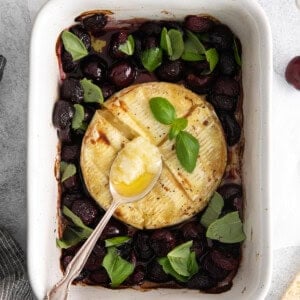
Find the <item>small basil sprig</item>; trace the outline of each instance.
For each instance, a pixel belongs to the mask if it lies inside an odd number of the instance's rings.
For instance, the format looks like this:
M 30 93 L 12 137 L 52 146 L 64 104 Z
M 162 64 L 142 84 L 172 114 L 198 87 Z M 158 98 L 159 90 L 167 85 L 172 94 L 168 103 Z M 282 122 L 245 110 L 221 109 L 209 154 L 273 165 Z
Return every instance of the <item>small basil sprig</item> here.
M 69 218 L 72 222 L 72 224 L 69 224 L 64 231 L 62 239 L 57 239 L 56 242 L 57 246 L 60 248 L 66 249 L 72 246 L 77 244 L 81 241 L 87 239 L 93 231 L 93 229 L 85 225 L 79 217 L 75 214 L 68 208 L 64 205 L 62 211 L 65 216 Z
M 62 161 L 61 160 L 60 165 L 61 183 L 68 179 L 69 178 L 76 174 L 76 166 L 73 164 Z
M 215 48 L 211 48 L 206 51 L 205 52 L 206 60 L 207 60 L 209 64 L 210 72 L 212 72 L 215 68 L 218 63 L 219 59 L 219 56 L 217 50 Z
M 69 52 L 71 54 L 73 61 L 75 61 L 80 59 L 88 55 L 88 51 L 82 41 L 74 34 L 69 31 L 65 30 L 66 31 L 63 31 L 61 36 L 64 47 L 68 53 Z
M 223 217 L 212 222 L 209 226 L 206 233 L 206 237 L 215 240 L 217 240 L 224 243 L 237 243 L 243 241 L 246 237 L 244 232 L 243 231 L 243 225 L 239 217 L 239 213 L 236 211 L 227 214 Z
M 118 49 L 125 54 L 129 55 L 129 56 L 133 55 L 135 46 L 135 42 L 133 36 L 131 35 L 129 35 L 125 43 L 119 45 Z
M 161 65 L 162 61 L 162 50 L 158 47 L 154 47 L 156 48 L 151 48 L 146 50 L 142 52 L 141 57 L 141 61 L 145 69 L 149 71 L 149 72 L 153 72 L 157 67 Z
M 200 148 L 198 140 L 186 131 L 182 131 L 188 126 L 188 120 L 185 118 L 176 118 L 176 112 L 174 107 L 167 99 L 160 97 L 155 97 L 150 99 L 149 103 L 151 111 L 155 119 L 161 123 L 167 125 L 171 125 L 169 133 L 169 139 L 173 139 L 176 138 L 175 145 L 177 157 L 179 161 L 185 170 L 191 173 L 195 168 Z
M 210 200 L 210 201 L 205 211 L 202 216 L 200 221 L 203 226 L 207 228 L 212 223 L 219 218 L 220 215 L 224 205 L 224 201 L 222 196 L 217 192 L 216 191 Z
M 178 30 L 174 29 L 170 29 L 169 31 L 164 27 L 161 33 L 160 46 L 163 50 L 165 50 L 171 61 L 176 60 L 180 58 L 183 53 L 184 49 L 184 45 L 182 33 Z
M 118 256 L 117 249 L 114 247 L 109 247 L 105 256 L 102 262 L 102 265 L 106 270 L 108 274 L 111 281 L 111 287 L 116 287 L 118 286 L 132 274 L 134 270 L 134 264 L 131 263 L 122 258 L 119 254 Z
M 194 241 L 189 241 L 176 247 L 168 253 L 166 257 L 159 258 L 158 260 L 159 264 L 163 267 L 164 272 L 174 277 L 179 281 L 184 282 L 188 281 L 192 276 L 198 272 L 199 268 L 198 264 L 196 259 L 195 252 L 191 251 L 191 247 Z
M 84 112 L 84 108 L 82 105 L 78 104 L 74 104 L 74 108 L 75 110 L 74 115 L 72 119 L 72 124 L 71 124 L 73 129 L 76 130 L 80 130 L 85 131 L 87 127 L 87 125 L 84 121 L 85 114 Z
M 102 91 L 99 86 L 98 86 L 91 81 L 86 78 L 83 78 L 80 82 L 84 92 L 84 102 L 91 103 L 98 103 L 102 104 L 104 100 L 104 98 L 102 92 Z

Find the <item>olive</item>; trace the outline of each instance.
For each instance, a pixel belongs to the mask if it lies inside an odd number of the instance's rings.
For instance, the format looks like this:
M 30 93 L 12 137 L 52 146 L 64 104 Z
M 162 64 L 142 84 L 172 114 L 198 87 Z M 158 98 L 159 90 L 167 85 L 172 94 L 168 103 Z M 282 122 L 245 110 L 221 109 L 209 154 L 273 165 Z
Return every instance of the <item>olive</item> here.
M 63 145 L 61 149 L 61 159 L 62 161 L 71 162 L 76 160 L 79 159 L 80 155 L 80 152 L 81 148 L 79 144 L 76 144 L 72 145 Z
M 95 14 L 91 16 L 84 18 L 82 22 L 85 29 L 92 32 L 96 32 L 101 30 L 106 26 L 107 22 L 107 17 L 105 14 L 101 13 L 97 14 Z
M 74 110 L 73 106 L 69 102 L 61 100 L 55 102 L 52 119 L 53 121 L 54 126 L 60 129 L 64 129 L 65 128 L 69 125 L 74 114 Z
M 63 48 L 62 47 L 61 59 L 62 67 L 64 72 L 67 73 L 75 72 L 79 65 L 79 62 L 77 61 L 73 61 L 72 55 Z
M 183 62 L 179 60 L 173 61 L 171 61 L 167 60 L 167 61 L 163 63 L 160 67 L 156 69 L 156 74 L 159 79 L 163 81 L 170 82 L 176 82 L 182 79 L 183 76 L 184 66 Z
M 183 26 L 187 29 L 191 31 L 199 33 L 203 33 L 209 31 L 214 25 L 215 24 L 210 18 L 202 16 L 190 15 L 185 17 Z
M 227 77 L 223 76 L 225 77 L 220 77 L 217 79 L 216 80 L 213 87 L 212 88 L 212 92 L 215 94 L 220 94 L 225 95 L 231 97 L 235 97 L 239 95 L 240 90 L 239 83 L 235 80 L 233 78 Z
M 81 61 L 81 69 L 84 76 L 97 82 L 103 82 L 106 78 L 107 69 L 107 65 L 106 61 L 99 56 L 97 55 L 90 55 L 86 57 Z
M 61 99 L 70 101 L 73 103 L 81 103 L 83 100 L 83 96 L 84 94 L 83 89 L 79 80 L 74 78 L 68 78 L 63 81 L 60 91 Z
M 120 61 L 115 64 L 109 69 L 108 76 L 110 82 L 119 88 L 123 88 L 129 86 L 134 80 L 136 75 L 136 71 L 135 68 L 130 62 L 126 61 Z
M 109 46 L 109 54 L 112 58 L 116 58 L 117 59 L 126 57 L 128 55 L 123 52 L 119 50 L 119 46 L 124 43 L 125 43 L 128 37 L 128 33 L 125 31 L 121 31 L 114 33 L 111 37 L 111 38 Z
M 224 53 L 220 53 L 219 63 L 219 67 L 220 71 L 223 75 L 232 76 L 235 74 L 236 70 L 236 65 L 234 56 L 232 52 L 222 52 Z
M 175 236 L 170 230 L 166 229 L 158 229 L 153 232 L 150 239 L 150 244 L 156 256 L 161 257 L 166 256 L 176 245 L 176 238 Z
M 221 50 L 228 50 L 232 48 L 233 42 L 233 35 L 232 31 L 225 25 L 219 24 L 214 26 L 210 32 L 209 37 L 209 42 L 210 42 L 214 45 L 216 49 Z
M 89 50 L 91 49 L 91 39 L 89 34 L 84 28 L 81 24 L 77 24 L 79 25 L 72 26 L 70 29 L 70 31 L 74 34 L 82 41 L 88 51 Z
M 226 113 L 222 113 L 218 115 L 220 119 L 225 133 L 228 146 L 232 146 L 238 142 L 240 138 L 241 134 L 241 129 L 239 124 L 236 120 L 234 116 Z
M 93 202 L 86 199 L 76 199 L 73 203 L 71 209 L 82 221 L 85 225 L 89 225 L 93 224 L 96 219 L 97 219 L 99 212 L 97 207 Z
M 200 272 L 196 274 L 191 278 L 191 279 L 187 281 L 186 286 L 187 288 L 192 289 L 206 290 L 211 288 L 217 285 L 217 281 L 204 273 L 205 272 Z
M 222 110 L 230 112 L 234 112 L 236 108 L 238 99 L 237 97 L 233 97 L 225 95 L 214 94 L 210 94 L 207 98 L 208 101 L 213 105 L 216 110 Z

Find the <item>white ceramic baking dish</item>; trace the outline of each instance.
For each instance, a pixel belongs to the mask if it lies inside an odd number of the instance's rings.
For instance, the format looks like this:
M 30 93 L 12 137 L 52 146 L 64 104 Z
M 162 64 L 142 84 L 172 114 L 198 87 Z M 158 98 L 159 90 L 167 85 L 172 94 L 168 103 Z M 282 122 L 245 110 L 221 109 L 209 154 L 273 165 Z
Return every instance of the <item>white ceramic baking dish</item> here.
M 264 297 L 270 281 L 271 263 L 270 236 L 269 177 L 269 107 L 272 64 L 272 59 L 270 29 L 265 14 L 254 0 L 213 0 L 186 0 L 182 1 L 136 0 L 127 1 L 113 0 L 108 1 L 98 0 L 52 0 L 46 4 L 37 17 L 32 34 L 30 57 L 30 80 L 28 133 L 28 266 L 31 283 L 37 297 L 42 300 L 46 292 L 62 276 L 59 265 L 60 250 L 56 248 L 55 242 L 57 225 L 56 215 L 57 199 L 57 183 L 54 176 L 54 164 L 57 151 L 57 136 L 51 120 L 53 105 L 58 96 L 59 73 L 55 48 L 57 38 L 61 31 L 72 24 L 75 17 L 85 11 L 96 9 L 107 9 L 112 11 L 116 19 L 127 19 L 137 17 L 143 17 L 153 19 L 182 19 L 185 15 L 203 13 L 210 14 L 229 26 L 240 39 L 243 47 L 244 126 L 245 146 L 243 170 L 245 197 L 245 230 L 247 238 L 244 244 L 242 263 L 230 291 L 219 295 L 200 294 L 194 290 L 184 290 L 160 289 L 143 292 L 130 289 L 112 290 L 99 287 L 81 286 L 73 286 L 70 299 L 123 299 L 186 299 L 260 299 Z

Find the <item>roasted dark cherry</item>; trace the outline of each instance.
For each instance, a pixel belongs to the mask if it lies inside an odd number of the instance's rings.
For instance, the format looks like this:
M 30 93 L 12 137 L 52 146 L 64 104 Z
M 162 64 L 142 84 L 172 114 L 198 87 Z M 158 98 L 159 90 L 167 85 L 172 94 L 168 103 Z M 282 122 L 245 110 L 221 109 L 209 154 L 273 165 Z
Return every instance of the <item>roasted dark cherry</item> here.
M 144 38 L 142 43 L 143 47 L 144 50 L 148 49 L 155 48 L 159 46 L 159 42 L 157 38 L 154 36 L 149 36 Z
M 214 26 L 210 32 L 209 37 L 209 41 L 219 50 L 229 50 L 232 48 L 233 44 L 233 34 L 229 28 L 225 25 L 219 24 Z
M 211 94 L 207 96 L 207 100 L 213 105 L 216 110 L 217 110 L 232 112 L 232 114 L 235 110 L 237 105 L 238 99 L 237 97 L 233 97 L 225 95 L 213 94 Z
M 70 177 L 63 182 L 63 186 L 64 190 L 71 192 L 77 192 L 81 190 L 81 183 L 78 175 L 77 174 Z
M 197 240 L 193 240 L 193 246 L 192 244 L 191 250 L 195 252 L 197 260 L 200 261 L 201 261 L 202 256 L 206 253 L 208 249 L 208 245 L 207 240 L 204 236 L 203 238 Z
M 205 229 L 200 223 L 196 221 L 191 221 L 193 222 L 189 222 L 183 225 L 180 230 L 181 230 L 184 240 L 187 241 L 196 239 L 198 240 L 203 238 L 204 236 L 205 238 Z
M 184 66 L 183 62 L 179 60 L 173 61 L 166 60 L 156 71 L 156 74 L 159 79 L 163 81 L 170 82 L 176 82 L 182 79 L 183 76 Z
M 129 277 L 126 281 L 127 284 L 132 285 L 136 285 L 141 284 L 144 280 L 146 275 L 146 271 L 144 266 L 143 265 L 139 265 L 135 267 L 134 271 Z
M 81 199 L 83 198 L 82 194 L 78 193 L 65 193 L 62 195 L 61 202 L 61 206 L 67 206 L 70 210 L 72 206 L 72 205 L 75 200 Z
M 156 256 L 161 257 L 166 256 L 176 245 L 176 238 L 175 236 L 170 230 L 166 229 L 156 229 L 152 234 L 150 240 L 150 244 Z
M 214 241 L 213 244 L 213 248 L 218 250 L 224 254 L 227 255 L 231 256 L 237 259 L 239 259 L 241 252 L 241 247 L 240 243 L 228 244 L 222 243 L 218 241 Z
M 59 129 L 58 132 L 58 137 L 61 142 L 65 144 L 69 144 L 72 143 L 72 131 L 70 127 L 70 123 L 68 126 L 62 129 Z
M 105 14 L 99 13 L 101 14 L 95 14 L 91 16 L 84 18 L 82 22 L 85 29 L 89 30 L 87 31 L 95 32 L 100 31 L 104 28 L 107 23 L 107 17 Z
M 111 38 L 109 46 L 109 55 L 113 58 L 119 59 L 127 56 L 128 55 L 119 50 L 119 46 L 124 43 L 125 43 L 128 37 L 128 33 L 125 31 L 121 31 L 114 33 L 111 37 Z
M 216 265 L 213 261 L 211 257 L 211 256 L 210 252 L 204 259 L 202 263 L 202 267 L 209 275 L 211 277 L 217 280 L 221 280 L 225 278 L 228 274 L 230 272 Z
M 104 83 L 101 87 L 102 92 L 104 99 L 106 99 L 110 97 L 112 95 L 117 91 L 116 87 L 113 85 L 108 83 Z
M 95 112 L 95 108 L 94 107 L 86 106 L 84 108 L 84 121 L 88 123 L 90 122 L 93 117 Z
M 110 82 L 119 88 L 123 88 L 129 86 L 134 80 L 136 75 L 136 71 L 135 68 L 130 62 L 126 61 L 120 61 L 116 63 L 109 69 L 108 77 L 110 81 Z
M 74 78 L 68 78 L 63 81 L 60 91 L 61 99 L 70 101 L 73 103 L 81 103 L 83 100 L 83 96 L 84 92 L 79 80 Z
M 111 219 L 106 226 L 101 236 L 101 239 L 104 240 L 111 237 L 123 235 L 127 235 L 127 230 L 128 232 L 126 225 L 114 219 Z
M 86 78 L 91 79 L 98 83 L 102 82 L 106 79 L 107 71 L 107 65 L 106 61 L 97 55 L 90 55 L 86 57 L 81 61 L 81 69 L 83 74 Z
M 190 15 L 185 17 L 183 26 L 187 29 L 194 32 L 201 33 L 208 32 L 214 25 L 215 24 L 210 18 L 202 16 Z
M 285 73 L 285 77 L 287 82 L 292 85 L 297 89 L 300 90 L 300 56 L 298 56 L 294 58 L 288 63 Z
M 232 146 L 238 142 L 240 138 L 241 134 L 241 128 L 234 115 L 229 114 L 225 113 L 218 114 L 222 124 L 222 126 L 224 130 L 228 146 Z
M 88 50 L 92 49 L 91 48 L 91 39 L 89 34 L 84 28 L 82 25 L 78 24 L 79 25 L 72 26 L 70 29 L 70 31 L 78 37 L 83 43 L 87 49 Z
M 68 52 L 62 47 L 61 61 L 63 70 L 66 73 L 70 73 L 76 71 L 79 65 L 79 62 L 77 61 L 73 61 L 73 59 L 70 53 Z
M 186 283 L 186 287 L 190 289 L 196 289 L 205 290 L 209 289 L 213 287 L 217 284 L 217 281 L 209 276 L 203 272 L 200 272 L 196 274 Z
M 164 272 L 162 266 L 154 259 L 151 263 L 147 265 L 147 279 L 154 282 L 163 283 L 172 280 L 172 279 L 169 275 Z
M 78 199 L 73 202 L 71 209 L 83 222 L 86 225 L 91 225 L 95 221 L 98 216 L 99 212 L 97 206 L 93 202 L 86 199 Z
M 202 75 L 198 75 L 191 73 L 189 74 L 188 74 L 185 80 L 187 87 L 191 89 L 193 91 L 200 94 L 204 94 L 208 92 L 209 92 L 210 89 L 215 79 L 215 78 L 214 74 Z
M 79 144 L 76 144 L 72 145 L 63 145 L 61 149 L 61 159 L 62 161 L 71 162 L 76 160 L 79 159 L 81 146 Z
M 100 269 L 101 265 L 101 262 L 97 256 L 93 253 L 91 253 L 87 260 L 86 265 L 85 263 L 84 269 L 90 271 L 95 271 L 99 269 Z
M 148 234 L 148 233 L 141 231 L 137 231 L 133 238 L 133 245 L 137 258 L 143 261 L 147 261 L 151 259 L 153 257 L 154 253 L 150 245 L 150 238 Z
M 127 242 L 117 247 L 119 255 L 124 259 L 126 260 L 130 260 L 132 257 L 132 244 L 129 240 L 129 242 Z
M 211 258 L 214 264 L 215 264 L 219 267 L 225 270 L 230 271 L 237 269 L 239 262 L 238 260 L 230 255 L 226 255 L 223 253 L 217 250 L 212 250 L 211 254 Z
M 230 184 L 225 184 L 218 188 L 218 191 L 222 196 L 225 202 L 230 201 L 237 197 L 241 197 L 242 195 L 242 186 L 238 184 L 232 183 L 228 183 Z
M 239 83 L 235 80 L 229 77 L 227 77 L 223 76 L 225 77 L 220 77 L 217 79 L 216 79 L 214 84 L 212 88 L 212 93 L 220 95 L 220 94 L 225 95 L 231 97 L 235 97 L 239 95 L 240 90 Z
M 168 30 L 171 29 L 175 29 L 179 31 L 183 34 L 184 32 L 182 27 L 182 23 L 181 22 L 173 21 L 162 21 L 161 23 L 164 28 L 165 26 Z
M 192 62 L 188 62 L 186 63 L 189 69 L 191 69 L 195 71 L 195 74 L 201 74 L 209 70 L 209 63 L 205 60 L 201 60 L 203 61 Z
M 102 261 L 106 254 L 106 250 L 105 245 L 103 241 L 99 240 L 94 247 L 92 252 L 93 252 L 98 258 L 102 263 Z
M 109 277 L 105 269 L 104 268 L 100 268 L 100 269 L 90 273 L 89 278 L 93 283 L 98 284 L 108 284 L 110 281 Z
M 144 34 L 148 36 L 160 36 L 162 28 L 162 27 L 161 23 L 153 21 L 147 21 L 149 22 L 145 22 L 140 26 L 139 31 L 140 31 Z
M 63 129 L 67 127 L 69 125 L 74 114 L 74 108 L 72 104 L 66 101 L 60 100 L 55 102 L 52 119 L 53 121 L 53 123 L 56 128 Z
M 220 53 L 219 63 L 218 63 L 220 71 L 223 75 L 232 76 L 235 74 L 236 70 L 236 65 L 234 56 L 232 51 L 225 51 L 227 52 Z
M 66 269 L 69 264 L 72 260 L 73 259 L 73 255 L 67 255 L 63 257 L 62 260 L 62 265 L 64 270 Z

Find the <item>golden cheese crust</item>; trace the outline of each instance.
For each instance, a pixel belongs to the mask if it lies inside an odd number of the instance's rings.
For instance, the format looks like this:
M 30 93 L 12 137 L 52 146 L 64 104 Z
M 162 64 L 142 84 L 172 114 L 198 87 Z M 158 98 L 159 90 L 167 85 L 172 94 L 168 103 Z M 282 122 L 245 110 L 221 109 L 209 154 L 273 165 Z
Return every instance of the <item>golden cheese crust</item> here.
M 152 191 L 144 198 L 137 202 L 120 206 L 115 213 L 115 217 L 137 228 L 153 229 L 177 224 L 193 216 L 205 208 L 210 198 L 220 183 L 226 166 L 227 158 L 227 147 L 222 127 L 211 105 L 202 97 L 179 85 L 162 82 L 152 82 L 131 86 L 115 94 L 104 104 L 104 108 L 96 112 L 86 132 L 82 143 L 80 164 L 84 180 L 88 191 L 101 207 L 107 210 L 112 200 L 109 190 L 109 173 L 111 165 L 119 150 L 131 139 L 138 136 L 142 136 L 148 139 L 160 149 L 163 161 L 163 170 L 159 180 Z M 182 167 L 177 159 L 174 147 L 174 140 L 170 141 L 168 137 L 169 126 L 162 124 L 155 120 L 150 110 L 149 101 L 153 97 L 164 97 L 172 103 L 176 110 L 177 117 L 187 117 L 189 126 L 185 129 L 199 140 L 200 150 L 195 170 L 191 173 L 186 172 Z

